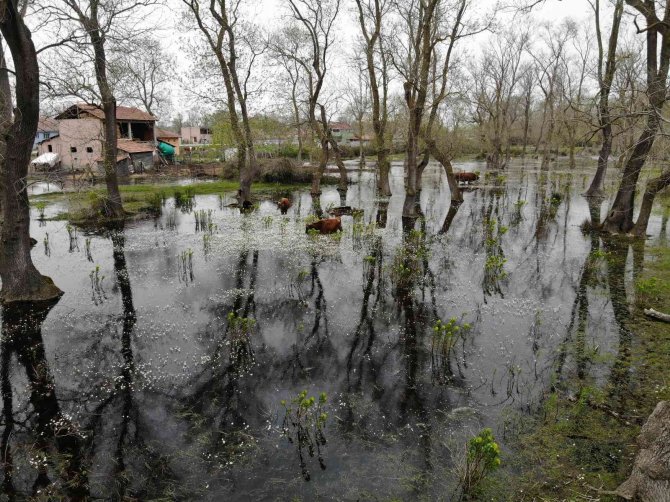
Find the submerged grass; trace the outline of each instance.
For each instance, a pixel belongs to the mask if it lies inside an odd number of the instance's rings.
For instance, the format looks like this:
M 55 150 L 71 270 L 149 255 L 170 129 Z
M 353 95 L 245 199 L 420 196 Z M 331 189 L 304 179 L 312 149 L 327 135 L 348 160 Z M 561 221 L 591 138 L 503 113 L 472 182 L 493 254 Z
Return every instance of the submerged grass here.
M 670 248 L 646 248 L 644 269 L 635 282 L 636 300 L 629 323 L 632 339 L 625 369 L 626 381 L 622 385 L 611 380 L 603 386 L 594 381 L 576 380 L 560 383 L 560 390 L 548 394 L 540 411 L 534 418 L 523 420 L 512 442 L 517 454 L 504 475 L 507 479 L 504 498 L 508 500 L 543 500 L 552 501 L 597 498 L 602 501 L 618 499 L 601 493 L 597 490 L 612 491 L 630 475 L 636 451 L 636 438 L 643 423 L 659 401 L 670 399 L 670 324 L 649 320 L 642 313 L 643 308 L 652 308 L 664 312 L 670 312 Z

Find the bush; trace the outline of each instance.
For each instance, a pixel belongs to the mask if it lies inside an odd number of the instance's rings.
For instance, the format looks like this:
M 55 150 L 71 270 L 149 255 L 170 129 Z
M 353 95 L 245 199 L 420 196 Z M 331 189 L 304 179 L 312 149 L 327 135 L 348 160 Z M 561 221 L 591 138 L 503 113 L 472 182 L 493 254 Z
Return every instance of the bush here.
M 491 472 L 497 469 L 501 463 L 499 446 L 495 441 L 491 429 L 487 428 L 482 430 L 479 434 L 468 441 L 467 447 L 465 468 L 461 480 L 463 494 L 466 495 L 472 494 L 478 487 L 483 479 Z

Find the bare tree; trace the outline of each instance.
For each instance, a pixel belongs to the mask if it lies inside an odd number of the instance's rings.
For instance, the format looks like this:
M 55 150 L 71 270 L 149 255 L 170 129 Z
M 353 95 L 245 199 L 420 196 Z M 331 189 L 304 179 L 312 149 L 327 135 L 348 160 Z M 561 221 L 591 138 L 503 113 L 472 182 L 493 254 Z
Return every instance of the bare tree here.
M 448 94 L 448 85 L 453 53 L 457 42 L 463 38 L 480 32 L 488 27 L 486 23 L 481 27 L 468 25 L 465 14 L 472 3 L 468 0 L 424 0 L 409 2 L 395 2 L 395 8 L 402 21 L 402 30 L 396 40 L 397 56 L 394 60 L 394 65 L 404 80 L 404 95 L 409 117 L 407 131 L 406 166 L 407 181 L 405 187 L 406 196 L 403 214 L 409 217 L 416 216 L 416 195 L 421 186 L 422 173 L 432 155 L 444 167 L 450 189 L 452 201 L 462 201 L 462 195 L 453 174 L 450 152 L 438 145 L 435 134 L 438 123 L 440 107 Z M 425 143 L 426 148 L 420 162 L 420 139 Z
M 119 74 L 119 81 L 116 85 L 116 95 L 121 100 L 139 106 L 155 117 L 159 117 L 167 113 L 170 103 L 170 98 L 167 86 L 170 81 L 170 72 L 169 57 L 162 48 L 159 41 L 150 37 L 143 37 L 137 41 L 134 51 L 128 51 L 123 47 L 119 48 L 121 52 L 118 56 L 118 68 L 114 68 Z
M 560 25 L 553 27 L 549 25 L 545 25 L 542 39 L 545 46 L 545 52 L 533 53 L 537 75 L 537 81 L 542 92 L 544 100 L 542 127 L 547 126 L 546 131 L 540 134 L 539 141 L 543 143 L 542 168 L 546 169 L 551 158 L 551 150 L 553 146 L 556 127 L 556 107 L 561 83 L 563 66 L 561 63 L 567 42 L 575 36 L 575 24 L 571 20 L 567 20 Z
M 5 0 L 0 5 L 0 30 L 9 50 L 14 68 L 16 109 L 13 105 L 12 93 L 4 50 L 0 43 L 0 60 L 2 64 L 0 75 L 0 217 L 2 223 L 0 230 L 0 277 L 2 284 L 0 299 L 4 303 L 53 300 L 63 294 L 50 278 L 41 275 L 32 262 L 30 238 L 30 211 L 28 199 L 26 177 L 39 117 L 39 72 L 36 49 L 15 0 Z
M 103 162 L 108 199 L 105 205 L 106 215 L 113 218 L 122 218 L 124 214 L 118 184 L 116 167 L 117 159 L 117 134 L 116 113 L 117 101 L 114 91 L 114 80 L 110 75 L 110 62 L 108 56 L 111 44 L 123 45 L 133 43 L 134 28 L 137 24 L 136 18 L 140 10 L 154 4 L 155 0 L 59 0 L 44 5 L 44 11 L 57 26 L 64 26 L 69 29 L 62 39 L 67 42 L 61 46 L 70 49 L 62 58 L 72 62 L 71 69 L 78 74 L 81 68 L 73 66 L 81 63 L 82 57 L 84 64 L 93 64 L 96 89 L 85 79 L 75 87 L 70 87 L 61 77 L 60 82 L 65 85 L 65 90 L 73 95 L 81 97 L 82 93 L 91 92 L 98 97 L 105 116 L 104 125 Z M 51 74 L 57 80 L 56 71 Z
M 602 196 L 604 179 L 608 164 L 608 160 L 612 150 L 613 135 L 611 114 L 609 98 L 617 66 L 617 50 L 621 21 L 623 13 L 623 0 L 616 0 L 615 4 L 607 49 L 605 53 L 601 22 L 600 0 L 592 0 L 590 3 L 593 10 L 596 34 L 596 39 L 598 47 L 597 74 L 599 87 L 598 122 L 602 138 L 596 173 L 585 195 L 590 196 Z
M 332 150 L 340 174 L 339 191 L 345 191 L 347 187 L 347 172 L 342 160 L 339 146 L 332 134 L 326 109 L 323 99 L 323 90 L 330 61 L 330 53 L 334 40 L 334 24 L 339 12 L 341 4 L 340 0 L 289 0 L 289 6 L 292 16 L 303 28 L 309 41 L 308 48 L 305 54 L 296 54 L 295 58 L 302 68 L 307 82 L 308 98 L 308 120 L 313 132 L 318 139 L 321 147 L 321 157 L 318 165 L 313 175 L 311 193 L 316 196 L 321 193 L 320 182 L 326 167 L 330 151 Z
M 278 34 L 272 46 L 273 57 L 278 63 L 281 69 L 281 74 L 279 78 L 277 93 L 286 97 L 291 107 L 291 120 L 297 134 L 298 154 L 298 161 L 302 162 L 304 149 L 303 128 L 304 124 L 302 106 L 303 96 L 302 73 L 298 55 L 305 46 L 307 40 L 303 33 L 294 25 L 289 25 Z
M 356 0 L 359 22 L 364 42 L 364 48 L 372 106 L 372 123 L 375 136 L 375 144 L 377 152 L 378 190 L 384 196 L 390 196 L 391 192 L 389 180 L 390 164 L 388 159 L 389 149 L 387 134 L 388 112 L 389 74 L 389 54 L 384 42 L 382 28 L 392 2 L 388 0 Z
M 345 89 L 344 96 L 347 103 L 349 112 L 354 119 L 357 127 L 357 133 L 359 140 L 359 165 L 362 169 L 365 165 L 365 150 L 363 145 L 364 139 L 364 121 L 366 116 L 370 111 L 370 94 L 369 83 L 363 67 L 355 68 L 356 82 L 349 81 Z
M 522 57 L 526 50 L 529 39 L 528 31 L 517 33 L 509 31 L 498 36 L 493 44 L 485 50 L 473 79 L 473 87 L 476 94 L 475 98 L 477 110 L 477 116 L 485 116 L 485 123 L 480 125 L 488 130 L 488 146 L 487 164 L 494 169 L 503 169 L 508 161 L 509 151 L 503 159 L 503 143 L 509 143 L 509 133 L 515 117 L 515 93 L 519 80 L 522 75 L 521 69 Z
M 602 226 L 604 230 L 613 233 L 627 233 L 631 231 L 640 237 L 645 234 L 652 202 L 658 190 L 664 187 L 670 179 L 664 172 L 655 184 L 651 182 L 645 195 L 646 201 L 634 229 L 633 218 L 635 193 L 639 176 L 653 145 L 661 126 L 661 114 L 668 97 L 668 73 L 670 66 L 670 0 L 659 2 L 652 0 L 626 0 L 626 3 L 638 12 L 646 22 L 646 27 L 641 27 L 635 22 L 638 33 L 646 35 L 646 48 L 647 72 L 646 95 L 648 102 L 645 112 L 646 120 L 643 128 L 626 162 L 616 197 Z M 662 16 L 657 15 L 658 10 L 662 11 Z
M 217 62 L 225 88 L 225 96 L 231 127 L 237 146 L 237 160 L 240 173 L 240 188 L 238 194 L 240 206 L 250 205 L 251 186 L 259 171 L 255 150 L 248 109 L 249 87 L 253 69 L 264 48 L 259 46 L 254 36 L 253 28 L 245 24 L 242 18 L 242 0 L 182 0 Z

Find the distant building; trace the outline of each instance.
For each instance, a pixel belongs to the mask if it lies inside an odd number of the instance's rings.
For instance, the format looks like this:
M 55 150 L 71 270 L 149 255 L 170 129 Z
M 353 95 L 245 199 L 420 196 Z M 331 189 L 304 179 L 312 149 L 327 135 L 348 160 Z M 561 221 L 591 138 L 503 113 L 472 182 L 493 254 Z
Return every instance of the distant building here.
M 360 139 L 358 135 L 353 135 L 347 142 L 348 146 L 356 148 L 360 146 L 367 147 L 371 144 L 371 138 L 367 135 L 363 135 Z
M 62 167 L 66 169 L 102 169 L 104 134 L 104 112 L 99 106 L 81 103 L 73 105 L 54 118 L 58 124 L 58 135 L 41 141 L 38 145 L 39 153 L 53 152 L 59 154 Z M 126 174 L 136 163 L 146 168 L 153 164 L 152 156 L 155 146 L 155 117 L 136 108 L 118 106 L 116 112 L 118 144 L 117 167 L 119 174 Z
M 181 127 L 181 142 L 184 144 L 211 144 L 213 139 L 212 130 L 206 127 L 192 126 Z
M 156 140 L 158 141 L 162 141 L 171 145 L 175 148 L 175 155 L 180 155 L 181 138 L 179 134 L 172 131 L 167 130 L 159 128 L 155 128 Z
M 55 136 L 58 135 L 58 121 L 52 118 L 48 117 L 43 117 L 39 119 L 37 131 L 36 136 L 34 142 L 33 148 L 37 147 L 38 143 Z
M 349 140 L 354 136 L 354 131 L 351 125 L 345 122 L 334 122 L 329 124 L 330 131 L 332 135 L 334 140 L 338 142 L 342 142 L 348 144 Z

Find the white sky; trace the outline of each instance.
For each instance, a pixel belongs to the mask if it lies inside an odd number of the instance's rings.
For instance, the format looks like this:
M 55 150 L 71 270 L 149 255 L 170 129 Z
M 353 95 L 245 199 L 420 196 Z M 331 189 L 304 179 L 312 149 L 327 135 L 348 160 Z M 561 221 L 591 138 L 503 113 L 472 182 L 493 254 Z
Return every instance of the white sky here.
M 186 40 L 190 37 L 197 36 L 198 32 L 185 33 L 182 16 L 185 8 L 180 0 L 165 0 L 165 5 L 156 8 L 154 13 L 146 17 L 147 28 L 156 29 L 156 34 L 172 59 L 170 63 L 175 78 L 172 86 L 173 114 L 180 112 L 187 116 L 189 110 L 200 105 L 190 94 L 184 91 L 184 84 L 188 85 L 186 73 L 189 65 L 189 56 L 184 49 Z M 546 0 L 543 4 L 536 6 L 530 15 L 514 14 L 509 10 L 499 14 L 496 19 L 503 28 L 519 23 L 538 23 L 544 21 L 559 23 L 566 17 L 570 17 L 578 21 L 587 19 L 591 11 L 587 0 Z M 358 22 L 354 14 L 355 5 L 353 0 L 342 0 L 342 6 L 338 22 L 337 46 L 332 52 L 337 55 L 338 60 L 331 69 L 330 80 L 331 87 L 336 82 L 341 83 L 351 73 L 346 63 L 352 51 L 353 44 L 358 34 Z M 287 0 L 247 0 L 248 20 L 258 25 L 259 29 L 270 32 L 280 26 L 288 12 Z M 490 12 L 496 2 L 490 0 L 473 0 L 471 9 L 476 13 Z M 467 51 L 476 53 L 481 44 L 485 42 L 488 35 L 484 34 L 467 41 L 468 45 Z M 39 33 L 34 33 L 39 47 Z M 164 122 L 168 117 L 161 117 Z M 519 2 L 520 0 L 506 0 Z

